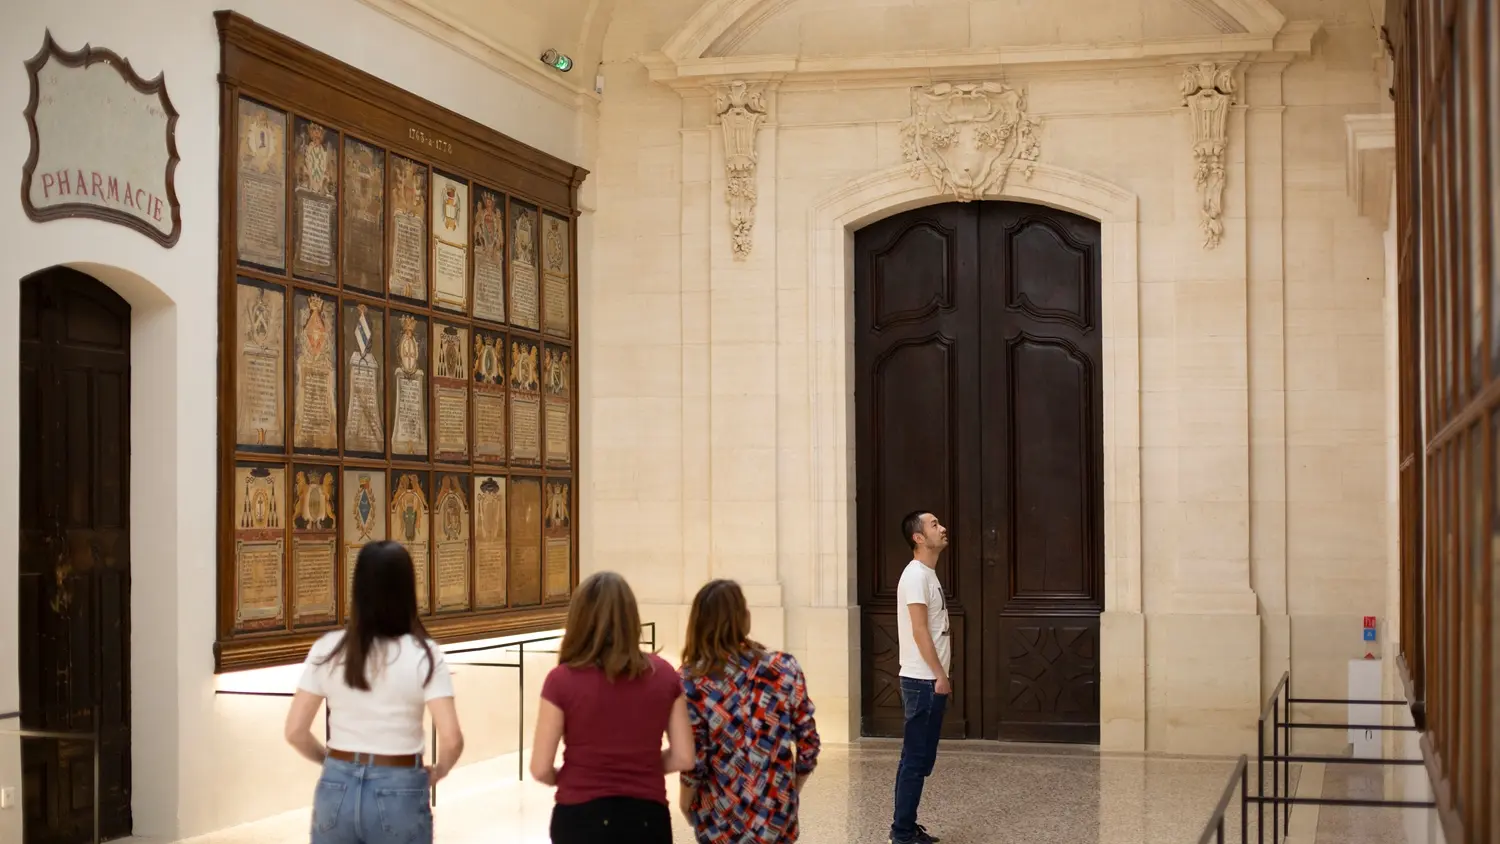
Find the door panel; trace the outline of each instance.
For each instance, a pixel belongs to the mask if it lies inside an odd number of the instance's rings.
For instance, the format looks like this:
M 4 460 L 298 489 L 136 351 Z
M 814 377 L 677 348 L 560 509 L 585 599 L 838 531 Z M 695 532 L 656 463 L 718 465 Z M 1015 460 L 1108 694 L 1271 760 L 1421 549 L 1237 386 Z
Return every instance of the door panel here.
M 899 735 L 904 721 L 899 691 L 899 651 L 896 645 L 896 585 L 912 554 L 899 528 L 904 514 L 923 508 L 938 513 L 949 529 L 950 545 L 938 568 L 950 610 L 955 690 L 944 725 L 944 736 L 963 737 L 979 714 L 980 689 L 960 679 L 978 659 L 980 642 L 966 619 L 979 610 L 979 479 L 976 465 L 978 397 L 971 387 L 977 377 L 977 217 L 958 206 L 938 206 L 877 223 L 859 233 L 855 264 L 862 283 L 855 290 L 858 332 L 856 401 L 859 586 L 866 667 L 862 674 L 862 719 L 867 735 Z
M 985 435 L 982 455 L 987 536 L 985 652 L 987 656 L 984 736 L 1007 741 L 1098 742 L 1098 621 L 1103 605 L 1102 390 L 1098 224 L 1050 208 L 998 202 L 981 207 L 981 266 L 996 271 L 983 273 L 984 290 L 1001 289 L 1006 295 L 982 297 L 984 336 L 981 364 Z
M 20 607 L 22 724 L 29 729 L 88 732 L 100 728 L 100 827 L 106 840 L 130 835 L 129 584 L 128 496 L 129 414 L 129 306 L 101 283 L 76 271 L 58 268 L 22 280 L 22 392 Z M 92 838 L 93 749 L 87 742 L 28 739 L 22 742 L 25 844 L 75 844 Z
M 905 512 L 930 508 L 949 527 L 951 543 L 938 568 L 953 617 L 955 695 L 944 735 L 1015 740 L 1096 742 L 1098 738 L 1098 620 L 1103 604 L 1102 391 L 1098 224 L 1053 209 L 1012 203 L 968 203 L 928 207 L 883 220 L 856 233 L 855 356 L 857 546 L 864 660 L 863 728 L 866 735 L 900 735 L 902 722 L 894 625 L 894 583 L 911 556 L 898 527 Z

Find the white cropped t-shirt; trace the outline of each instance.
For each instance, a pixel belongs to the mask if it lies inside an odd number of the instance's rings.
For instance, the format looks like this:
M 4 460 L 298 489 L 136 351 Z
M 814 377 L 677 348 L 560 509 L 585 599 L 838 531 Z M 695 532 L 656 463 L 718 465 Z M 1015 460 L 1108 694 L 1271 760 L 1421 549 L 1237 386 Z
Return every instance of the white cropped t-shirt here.
M 342 654 L 322 664 L 326 656 L 334 651 L 344 634 L 340 630 L 323 636 L 311 647 L 298 688 L 326 699 L 329 707 L 329 748 L 348 752 L 393 755 L 416 754 L 424 752 L 423 717 L 426 702 L 454 695 L 451 674 L 438 644 L 428 641 L 434 664 L 430 682 L 424 686 L 428 669 L 427 653 L 412 634 L 396 639 L 376 638 L 368 656 L 366 673 L 370 691 L 352 689 L 344 682 L 344 658 Z

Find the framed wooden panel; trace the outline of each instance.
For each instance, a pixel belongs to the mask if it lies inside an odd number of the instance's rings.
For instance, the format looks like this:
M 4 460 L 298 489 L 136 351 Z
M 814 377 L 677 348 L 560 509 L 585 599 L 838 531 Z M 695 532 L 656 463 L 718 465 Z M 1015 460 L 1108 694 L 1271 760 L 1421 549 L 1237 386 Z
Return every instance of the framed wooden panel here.
M 294 167 L 293 190 L 293 265 L 295 277 L 331 284 L 336 283 L 338 236 L 339 148 L 338 133 L 314 121 L 299 117 L 295 120 L 292 146 Z
M 506 235 L 505 198 L 499 192 L 477 185 L 474 192 L 473 235 L 473 317 L 498 324 L 506 321 L 506 287 L 505 283 Z
M 343 470 L 342 516 L 340 526 L 343 545 L 343 582 L 342 619 L 347 619 L 352 597 L 352 581 L 357 555 L 366 543 L 388 539 L 387 521 L 388 507 L 386 476 L 384 471 L 360 468 Z
M 294 470 L 294 486 L 291 515 L 292 529 L 291 602 L 294 627 L 313 627 L 336 623 L 338 618 L 338 594 L 337 467 L 325 465 L 295 465 Z
M 371 541 L 392 538 L 413 553 L 424 624 L 442 642 L 560 627 L 577 576 L 576 195 L 586 171 L 511 140 L 227 11 L 216 14 L 222 44 L 221 257 L 219 624 L 214 649 L 219 672 L 296 662 L 315 638 L 349 619 L 358 550 Z
M 472 377 L 472 402 L 474 458 L 476 462 L 502 464 L 506 462 L 508 422 L 506 400 L 508 377 L 508 345 L 504 334 L 474 326 Z
M 343 283 L 349 289 L 378 295 L 384 288 L 385 150 L 345 135 L 343 159 L 342 239 L 340 255 Z
M 540 388 L 541 345 L 530 339 L 512 334 L 509 363 L 510 451 L 509 458 L 512 465 L 520 467 L 536 467 L 542 464 L 542 408 Z
M 543 531 L 543 486 L 540 478 L 512 476 L 508 495 L 509 509 L 507 528 L 509 543 L 508 560 L 509 599 L 512 606 L 529 606 L 541 603 L 543 593 L 541 548 Z
M 512 234 L 509 251 L 510 263 L 510 290 L 509 323 L 519 328 L 536 332 L 540 327 L 541 294 L 538 267 L 538 219 L 536 207 L 523 202 L 512 201 L 509 215 Z

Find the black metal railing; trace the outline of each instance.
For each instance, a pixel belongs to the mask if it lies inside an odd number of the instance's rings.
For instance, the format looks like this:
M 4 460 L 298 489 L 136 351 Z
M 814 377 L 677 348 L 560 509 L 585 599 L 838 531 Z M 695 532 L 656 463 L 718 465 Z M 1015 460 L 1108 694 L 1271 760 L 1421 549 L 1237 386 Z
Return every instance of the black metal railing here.
M 92 730 L 86 731 L 56 731 L 21 728 L 13 730 L 7 730 L 0 734 L 11 735 L 23 739 L 48 739 L 62 741 L 80 741 L 90 743 L 92 750 L 92 823 L 91 844 L 100 844 L 101 840 L 100 806 L 101 800 L 100 776 L 101 766 L 101 755 L 98 708 L 94 707 L 91 713 Z M 23 713 L 17 712 L 0 713 L 0 722 L 8 720 L 19 720 Z
M 536 634 L 511 641 L 473 647 L 445 650 L 445 656 L 486 652 L 498 650 L 514 650 L 516 654 L 515 662 L 454 662 L 453 666 L 508 668 L 517 670 L 518 692 L 517 733 L 517 766 L 518 779 L 525 780 L 524 748 L 525 744 L 525 698 L 526 676 L 525 660 L 528 646 L 561 640 L 562 632 Z M 251 696 L 291 698 L 296 693 L 290 692 L 216 690 L 216 694 L 238 696 Z M 643 640 L 640 644 L 655 651 L 657 646 L 656 622 L 644 622 L 642 626 Z M 435 766 L 438 761 L 436 724 L 431 727 L 430 764 Z M 430 803 L 434 808 L 437 804 L 437 785 L 431 786 Z M 530 654 L 556 653 L 556 649 L 540 649 L 532 647 Z M 325 702 L 325 743 L 327 739 L 329 710 Z
M 1213 812 L 1198 839 L 1198 844 L 1226 844 L 1227 811 L 1236 790 L 1240 791 L 1240 815 L 1241 843 L 1248 840 L 1248 815 L 1247 809 L 1248 786 L 1248 757 L 1242 754 L 1237 761 L 1235 767 L 1224 788 Z
M 517 717 L 517 772 L 519 781 L 525 779 L 524 747 L 525 743 L 525 699 L 526 677 L 525 659 L 528 645 L 560 640 L 563 634 L 558 632 L 510 642 L 448 651 L 447 655 L 453 655 L 513 649 L 517 652 L 515 662 L 459 662 L 454 665 L 516 669 L 517 673 L 519 709 Z M 642 626 L 643 641 L 639 643 L 655 652 L 657 645 L 656 622 L 644 622 Z M 557 653 L 557 650 L 532 648 L 531 654 Z
M 1247 758 L 1242 756 L 1198 844 L 1206 844 L 1216 833 L 1218 842 L 1224 843 L 1225 815 L 1237 781 L 1241 781 L 1241 844 L 1248 844 L 1248 807 L 1256 805 L 1258 843 L 1267 843 L 1266 806 L 1270 807 L 1270 844 L 1276 844 L 1286 839 L 1293 805 L 1351 807 L 1434 808 L 1434 801 L 1383 800 L 1294 796 L 1291 786 L 1291 765 L 1296 764 L 1350 764 L 1392 766 L 1421 766 L 1424 760 L 1380 757 L 1366 758 L 1338 755 L 1296 754 L 1293 749 L 1293 730 L 1362 730 L 1374 732 L 1416 731 L 1419 727 L 1400 725 L 1303 722 L 1294 720 L 1294 705 L 1334 705 L 1407 706 L 1407 701 L 1293 697 L 1290 671 L 1285 671 L 1264 704 L 1258 719 L 1257 738 L 1256 790 L 1252 795 L 1244 784 L 1246 776 L 1241 766 L 1249 767 Z M 1266 794 L 1266 765 L 1270 763 L 1271 795 Z M 1270 734 L 1270 754 L 1266 750 L 1268 729 Z

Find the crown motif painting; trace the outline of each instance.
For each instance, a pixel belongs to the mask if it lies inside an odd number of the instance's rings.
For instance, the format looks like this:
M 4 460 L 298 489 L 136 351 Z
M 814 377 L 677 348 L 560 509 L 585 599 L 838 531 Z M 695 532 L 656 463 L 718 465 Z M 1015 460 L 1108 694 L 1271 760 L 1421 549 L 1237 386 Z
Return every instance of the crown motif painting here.
M 1002 191 L 1013 168 L 1019 165 L 1028 179 L 1032 174 L 1039 151 L 1040 119 L 1027 113 L 1024 92 L 997 82 L 943 83 L 912 89 L 912 115 L 900 126 L 903 157 L 911 166 L 913 178 L 930 175 L 941 193 L 950 194 L 960 201 L 973 201 Z

